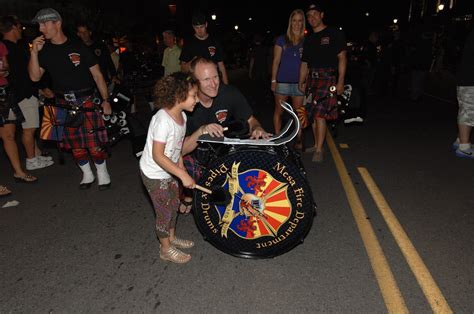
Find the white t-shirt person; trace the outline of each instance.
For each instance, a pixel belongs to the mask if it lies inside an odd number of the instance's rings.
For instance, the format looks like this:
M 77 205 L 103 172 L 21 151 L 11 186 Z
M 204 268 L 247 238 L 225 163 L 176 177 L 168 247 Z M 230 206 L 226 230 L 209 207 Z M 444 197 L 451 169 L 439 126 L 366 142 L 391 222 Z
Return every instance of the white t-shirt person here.
M 140 162 L 140 169 L 149 179 L 166 179 L 171 178 L 170 174 L 164 170 L 154 161 L 152 153 L 154 141 L 165 143 L 165 148 L 164 155 L 177 164 L 180 157 L 184 139 L 186 128 L 186 114 L 182 112 L 184 123 L 181 125 L 176 122 L 164 109 L 160 109 L 153 117 L 150 123 L 147 136 L 146 143 Z

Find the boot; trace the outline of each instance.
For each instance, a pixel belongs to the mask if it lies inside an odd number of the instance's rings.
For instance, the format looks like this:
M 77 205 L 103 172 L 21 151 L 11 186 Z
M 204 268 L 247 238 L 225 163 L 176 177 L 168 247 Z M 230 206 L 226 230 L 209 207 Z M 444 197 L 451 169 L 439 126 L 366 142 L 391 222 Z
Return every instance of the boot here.
M 104 190 L 109 188 L 111 184 L 111 180 L 109 174 L 107 170 L 106 162 L 104 159 L 104 162 L 100 164 L 95 163 L 95 164 L 97 171 L 98 182 L 99 186 L 99 190 Z
M 94 181 L 95 181 L 95 178 L 93 173 L 89 162 L 88 162 L 84 165 L 79 165 L 79 166 L 83 173 L 83 177 L 79 187 L 81 189 L 89 189 Z

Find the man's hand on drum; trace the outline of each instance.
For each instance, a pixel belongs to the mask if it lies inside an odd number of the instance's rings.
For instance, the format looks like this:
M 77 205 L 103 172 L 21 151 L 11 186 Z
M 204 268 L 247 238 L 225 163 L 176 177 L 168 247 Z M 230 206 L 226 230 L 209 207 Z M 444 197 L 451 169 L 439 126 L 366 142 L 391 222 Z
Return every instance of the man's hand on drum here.
M 201 134 L 208 134 L 213 137 L 223 137 L 224 135 L 224 129 L 222 125 L 215 123 L 210 123 L 212 124 L 208 124 L 201 127 Z
M 267 139 L 271 137 L 272 135 L 272 134 L 265 131 L 261 126 L 258 126 L 254 128 L 251 133 L 250 139 Z

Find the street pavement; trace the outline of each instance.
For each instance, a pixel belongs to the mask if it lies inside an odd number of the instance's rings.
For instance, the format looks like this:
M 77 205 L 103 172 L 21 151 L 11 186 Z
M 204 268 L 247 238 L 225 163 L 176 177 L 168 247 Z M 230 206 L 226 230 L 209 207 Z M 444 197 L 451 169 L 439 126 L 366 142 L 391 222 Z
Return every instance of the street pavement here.
M 0 288 L 0 312 L 71 312 L 274 313 L 354 312 L 359 313 L 379 313 L 391 308 L 386 297 L 388 289 L 376 275 L 368 246 L 364 241 L 353 213 L 355 206 L 344 190 L 335 159 L 327 147 L 324 163 L 311 163 L 311 154 L 303 153 L 302 158 L 318 208 L 312 229 L 302 244 L 274 259 L 249 260 L 226 255 L 204 240 L 196 227 L 192 215 L 179 217 L 177 229 L 180 236 L 196 241 L 196 246 L 190 250 L 193 259 L 186 265 L 167 263 L 158 258 L 159 245 L 154 232 L 154 213 L 139 177 L 138 162 L 132 153 L 130 141 L 124 140 L 117 144 L 108 163 L 113 182 L 111 189 L 99 192 L 96 185 L 86 192 L 77 189 L 81 173 L 67 154 L 65 164 L 34 171 L 40 179 L 35 185 L 14 183 L 4 152 L 0 156 L 2 167 L 0 183 L 8 185 L 15 193 L 0 201 L 19 200 L 20 206 L 0 209 L 0 265 L 2 277 Z M 365 214 L 362 220 L 371 226 L 406 307 L 412 313 L 428 313 L 437 308 L 429 302 L 430 291 L 439 291 L 451 310 L 457 313 L 472 313 L 474 309 L 473 285 L 474 245 L 474 161 L 456 158 L 450 148 L 456 134 L 456 103 L 450 98 L 444 99 L 427 95 L 419 104 L 402 98 L 370 97 L 366 122 L 358 126 L 339 126 L 335 144 Z M 414 254 L 403 254 L 396 239 L 372 197 L 359 171 L 360 166 L 367 170 L 431 276 L 432 281 L 416 277 L 420 269 L 411 270 L 408 261 Z M 265 128 L 271 129 L 271 95 L 236 71 L 233 80 L 245 93 Z M 311 135 L 305 131 L 306 145 L 311 145 Z

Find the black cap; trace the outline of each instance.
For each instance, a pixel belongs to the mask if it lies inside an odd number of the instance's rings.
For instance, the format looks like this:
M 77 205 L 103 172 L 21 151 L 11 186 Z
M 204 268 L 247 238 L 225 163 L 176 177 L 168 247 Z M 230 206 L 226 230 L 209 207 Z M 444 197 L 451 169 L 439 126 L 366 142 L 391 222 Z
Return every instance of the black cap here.
M 192 21 L 192 25 L 195 26 L 202 25 L 206 24 L 206 16 L 201 12 L 195 12 L 197 13 L 193 14 Z
M 307 8 L 306 10 L 306 14 L 307 13 L 312 10 L 315 10 L 320 12 L 320 13 L 324 12 L 323 6 L 319 3 L 310 3 Z

